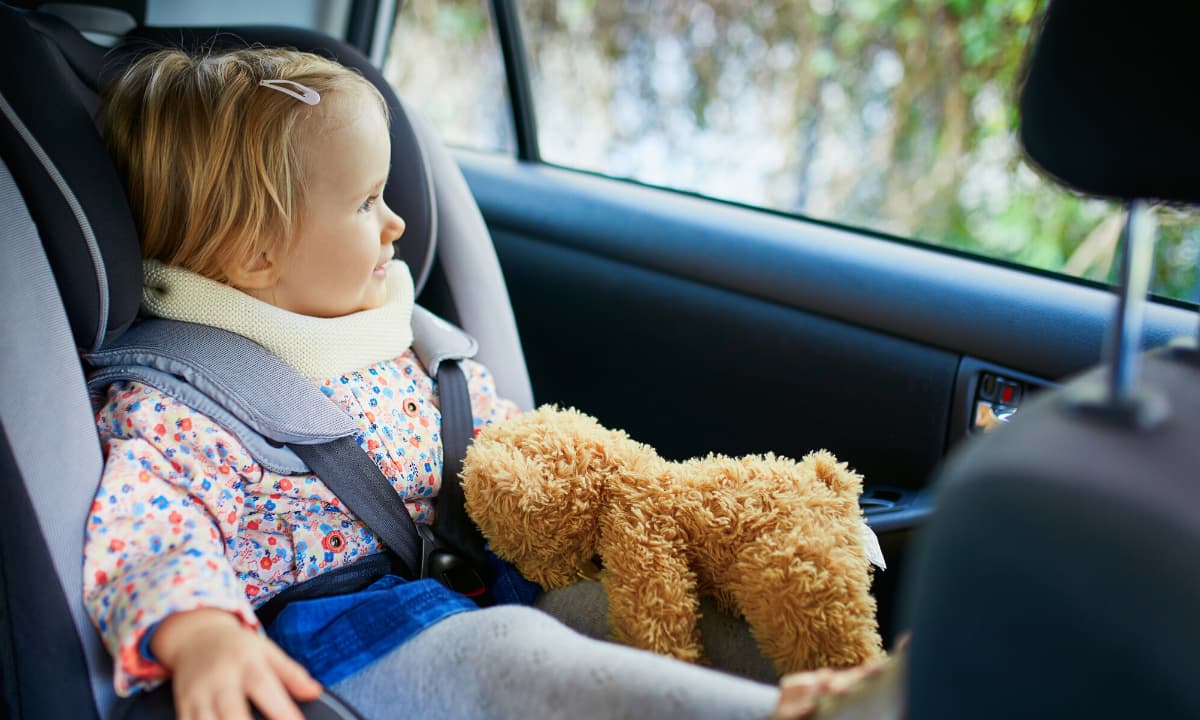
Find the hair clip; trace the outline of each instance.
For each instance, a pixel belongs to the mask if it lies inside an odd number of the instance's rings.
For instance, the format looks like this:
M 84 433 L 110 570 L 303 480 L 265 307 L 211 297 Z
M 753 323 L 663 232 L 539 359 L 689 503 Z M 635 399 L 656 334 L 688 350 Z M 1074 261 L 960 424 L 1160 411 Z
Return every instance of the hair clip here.
M 290 96 L 308 105 L 313 106 L 317 105 L 321 99 L 320 94 L 312 88 L 291 80 L 281 79 L 260 80 L 259 85 L 265 87 L 272 89 Z

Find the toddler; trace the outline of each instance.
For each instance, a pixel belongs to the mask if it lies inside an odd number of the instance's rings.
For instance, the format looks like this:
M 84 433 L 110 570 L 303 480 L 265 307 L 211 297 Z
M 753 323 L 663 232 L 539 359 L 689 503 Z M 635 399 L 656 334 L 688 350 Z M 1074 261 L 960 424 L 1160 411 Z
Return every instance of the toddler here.
M 97 420 L 106 462 L 87 528 L 84 561 L 86 608 L 114 659 L 116 691 L 125 696 L 171 679 L 180 718 L 250 718 L 250 705 L 272 720 L 300 717 L 294 701 L 314 698 L 327 686 L 368 717 L 619 717 L 766 718 L 780 697 L 777 688 L 577 634 L 541 611 L 515 604 L 483 609 L 433 581 L 388 577 L 352 596 L 294 601 L 265 632 L 255 610 L 289 587 L 383 551 L 382 542 L 313 475 L 282 475 L 259 466 L 237 439 L 213 419 L 145 383 L 115 382 L 100 399 Z M 248 49 L 200 57 L 164 50 L 136 61 L 106 96 L 105 127 L 140 230 L 145 269 L 144 314 L 222 328 L 255 340 L 311 380 L 359 425 L 358 443 L 379 466 L 417 523 L 429 523 L 442 472 L 441 421 L 435 384 L 410 348 L 413 284 L 407 268 L 392 256 L 406 225 L 380 197 L 389 173 L 390 145 L 386 104 L 373 84 L 334 62 L 295 50 Z M 502 421 L 518 409 L 498 395 L 486 367 L 464 362 L 475 426 Z M 287 631 L 288 614 L 328 619 Z

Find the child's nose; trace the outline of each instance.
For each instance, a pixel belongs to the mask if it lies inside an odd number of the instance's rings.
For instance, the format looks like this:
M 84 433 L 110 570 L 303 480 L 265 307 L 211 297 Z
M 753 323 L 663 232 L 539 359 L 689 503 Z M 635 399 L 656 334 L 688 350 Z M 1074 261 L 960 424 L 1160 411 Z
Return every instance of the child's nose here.
M 401 217 L 389 208 L 387 208 L 383 236 L 382 240 L 386 243 L 394 242 L 402 236 L 406 228 L 406 223 Z

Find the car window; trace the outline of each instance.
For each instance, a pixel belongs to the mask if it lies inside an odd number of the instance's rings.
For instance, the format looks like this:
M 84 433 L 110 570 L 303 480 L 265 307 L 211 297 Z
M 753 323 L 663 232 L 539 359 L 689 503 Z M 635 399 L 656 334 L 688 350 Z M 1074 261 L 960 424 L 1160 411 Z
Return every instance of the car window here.
M 513 154 L 515 146 L 512 119 L 503 59 L 486 0 L 409 0 L 397 16 L 383 70 L 385 76 L 413 106 L 414 110 L 432 123 L 444 141 L 451 145 L 485 151 Z
M 1024 160 L 1017 140 L 1016 89 L 1027 43 L 1045 5 L 1041 0 L 784 0 L 749 4 L 736 0 L 629 0 L 617 4 L 588 0 L 517 0 L 528 61 L 541 161 L 680 190 L 1098 281 L 1114 279 L 1123 211 L 1119 205 L 1065 191 Z M 405 66 L 394 74 L 452 144 L 510 151 L 512 130 L 499 60 L 485 3 L 424 1 L 402 11 L 394 47 L 404 48 Z M 1200 213 L 1158 207 L 1159 232 L 1152 292 L 1180 300 L 1196 299 Z M 422 69 L 416 60 L 437 45 L 434 68 Z
M 315 30 L 339 38 L 346 37 L 346 25 L 351 5 L 350 0 L 258 0 L 252 3 L 241 0 L 209 0 L 205 2 L 179 2 L 175 0 L 148 0 L 146 7 L 146 24 L 152 26 L 186 26 L 279 24 Z

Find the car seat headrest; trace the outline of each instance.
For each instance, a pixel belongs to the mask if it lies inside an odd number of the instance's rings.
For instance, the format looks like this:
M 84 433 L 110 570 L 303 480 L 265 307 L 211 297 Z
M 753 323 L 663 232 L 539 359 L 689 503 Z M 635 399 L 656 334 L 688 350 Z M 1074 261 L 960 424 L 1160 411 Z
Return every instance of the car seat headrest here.
M 1194 31 L 1200 24 L 1200 3 L 1171 0 L 1145 0 L 1135 5 L 1089 0 L 1051 0 L 1029 59 L 1020 102 L 1022 142 L 1030 159 L 1062 183 L 1084 193 L 1126 200 L 1141 198 L 1187 203 L 1200 203 L 1200 140 L 1186 98 L 1200 70 L 1200 56 L 1194 49 Z
M 141 264 L 136 230 L 119 178 L 94 123 L 101 89 L 139 54 L 168 46 L 194 50 L 204 47 L 287 46 L 333 58 L 356 69 L 379 88 L 391 113 L 391 173 L 383 195 L 389 206 L 406 220 L 406 234 L 396 244 L 397 256 L 409 265 L 418 294 L 428 278 L 435 248 L 436 208 L 429 166 L 403 106 L 377 69 L 355 49 L 321 34 L 300 29 L 267 27 L 225 28 L 142 28 L 131 34 L 127 42 L 112 51 L 91 42 L 60 18 L 0 5 L 0 58 L 6 68 L 36 67 L 36 73 L 0 73 L 0 151 L 15 176 L 41 234 L 79 348 L 92 351 L 118 336 L 136 319 L 141 296 Z
M 25 20 L 34 16 L 0 4 L 0 62 L 6 69 L 35 68 L 35 72 L 0 72 L 0 150 L 15 179 L 41 235 L 42 242 L 56 278 L 77 345 L 84 349 L 95 349 L 124 330 L 133 321 L 140 301 L 141 271 L 136 231 L 120 182 L 79 90 L 73 69 L 57 45 Z M 92 67 L 97 67 L 102 50 L 97 48 Z
M 145 23 L 148 0 L 3 0 L 11 5 L 68 18 L 73 22 L 78 19 L 86 20 L 91 27 L 79 27 L 82 31 L 96 30 L 108 33 L 109 29 L 95 27 L 96 23 L 105 24 L 115 22 L 118 15 L 133 21 L 133 25 L 122 30 L 121 35 L 133 26 Z

